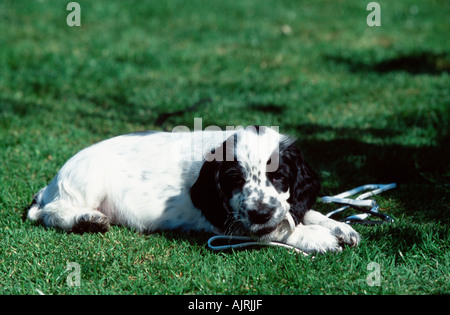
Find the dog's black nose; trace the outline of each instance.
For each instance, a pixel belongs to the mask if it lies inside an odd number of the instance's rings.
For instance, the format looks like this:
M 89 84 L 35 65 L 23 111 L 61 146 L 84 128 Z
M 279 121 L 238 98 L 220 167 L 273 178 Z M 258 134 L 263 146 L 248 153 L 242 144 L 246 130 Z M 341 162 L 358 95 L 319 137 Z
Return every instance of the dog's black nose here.
M 267 222 L 271 219 L 274 209 L 270 208 L 266 208 L 263 210 L 254 210 L 248 211 L 248 216 L 250 223 L 257 224 L 263 224 Z

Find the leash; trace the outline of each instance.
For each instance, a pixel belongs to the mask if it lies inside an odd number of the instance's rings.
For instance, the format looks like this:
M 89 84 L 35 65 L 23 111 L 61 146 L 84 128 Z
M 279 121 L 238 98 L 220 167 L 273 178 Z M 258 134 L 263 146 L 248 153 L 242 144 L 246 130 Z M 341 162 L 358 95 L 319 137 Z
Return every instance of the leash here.
M 269 242 L 260 242 L 245 236 L 236 236 L 220 235 L 211 237 L 208 241 L 208 247 L 212 250 L 216 251 L 220 251 L 232 249 L 240 249 L 248 247 L 259 246 L 273 246 L 282 247 L 290 250 L 294 250 L 296 253 L 301 254 L 308 256 L 308 254 L 293 246 L 278 242 L 271 241 Z
M 248 247 L 263 246 L 273 246 L 282 247 L 290 250 L 294 250 L 296 253 L 301 254 L 308 256 L 308 254 L 293 246 L 285 244 L 280 242 L 270 241 L 257 241 L 247 236 L 220 235 L 212 236 L 208 241 L 208 247 L 215 251 L 220 251 L 232 249 L 240 249 Z M 282 222 L 291 233 L 295 228 L 295 223 L 289 211 Z
M 344 206 L 328 213 L 324 216 L 329 217 L 350 207 L 363 212 L 363 213 L 349 216 L 341 221 L 350 224 L 358 223 L 367 224 L 380 224 L 384 222 L 388 222 L 392 223 L 394 219 L 386 215 L 379 212 L 379 204 L 374 200 L 366 198 L 379 194 L 384 191 L 392 189 L 396 187 L 395 183 L 389 184 L 371 184 L 358 187 L 334 196 L 325 196 L 319 200 L 324 203 L 336 203 Z M 279 242 L 269 241 L 257 241 L 247 236 L 219 235 L 211 237 L 208 241 L 208 247 L 212 250 L 217 251 L 221 251 L 233 249 L 242 249 L 247 247 L 264 246 L 276 246 L 285 248 L 307 256 L 308 254 L 293 246 Z M 295 228 L 295 223 L 289 211 L 282 222 L 292 232 Z M 366 190 L 370 190 L 354 199 L 348 198 Z M 365 220 L 372 215 L 380 218 L 383 220 Z M 363 209 L 368 206 L 371 209 Z
M 366 198 L 379 194 L 387 190 L 393 189 L 397 186 L 395 182 L 390 184 L 370 184 L 361 186 L 334 196 L 326 196 L 321 198 L 321 202 L 326 203 L 336 203 L 344 206 L 328 213 L 324 216 L 329 217 L 335 214 L 341 212 L 350 207 L 363 212 L 359 214 L 351 215 L 340 221 L 349 224 L 361 223 L 371 225 L 380 224 L 387 222 L 391 223 L 395 221 L 393 218 L 385 214 L 379 213 L 379 204 L 374 200 Z M 367 190 L 370 190 L 367 192 L 362 194 L 354 199 L 347 198 Z M 380 220 L 365 220 L 372 215 L 382 219 Z M 364 207 L 367 207 L 371 209 L 365 209 Z

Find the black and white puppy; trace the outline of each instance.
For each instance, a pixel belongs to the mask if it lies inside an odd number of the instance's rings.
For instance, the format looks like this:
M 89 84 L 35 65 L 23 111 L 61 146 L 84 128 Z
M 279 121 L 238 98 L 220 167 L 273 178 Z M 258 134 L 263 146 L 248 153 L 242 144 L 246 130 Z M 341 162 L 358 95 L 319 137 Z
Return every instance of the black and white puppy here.
M 106 232 L 111 224 L 124 225 L 141 232 L 172 229 L 195 230 L 236 235 L 248 235 L 260 240 L 283 242 L 307 252 L 340 251 L 342 244 L 358 245 L 359 235 L 349 225 L 329 219 L 318 212 L 310 210 L 316 199 L 320 186 L 317 176 L 307 163 L 292 139 L 270 128 L 260 127 L 249 127 L 228 131 L 161 132 L 143 132 L 120 136 L 100 142 L 81 151 L 67 161 L 50 184 L 37 193 L 28 212 L 28 219 L 41 221 L 46 225 L 73 232 Z M 284 228 L 282 223 L 289 216 L 295 224 L 294 230 Z

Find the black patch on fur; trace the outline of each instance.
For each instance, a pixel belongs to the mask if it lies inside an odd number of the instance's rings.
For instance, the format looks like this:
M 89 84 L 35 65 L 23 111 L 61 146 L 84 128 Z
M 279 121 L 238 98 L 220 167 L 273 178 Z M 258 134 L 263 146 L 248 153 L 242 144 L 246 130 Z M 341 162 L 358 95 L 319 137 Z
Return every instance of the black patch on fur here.
M 280 153 L 279 157 L 280 161 L 278 169 L 274 172 L 268 172 L 267 176 L 277 190 L 286 192 L 289 188 L 290 196 L 287 201 L 291 204 L 290 212 L 296 224 L 302 222 L 304 214 L 309 210 L 315 202 L 320 189 L 320 182 L 317 175 L 307 163 L 302 154 L 293 142 L 280 142 Z
M 223 158 L 222 161 L 204 161 L 197 180 L 192 187 L 190 191 L 190 196 L 194 206 L 201 210 L 203 214 L 210 223 L 221 229 L 225 229 L 227 220 L 232 216 L 232 210 L 229 204 L 229 200 L 234 190 L 241 189 L 245 182 L 243 174 L 243 170 L 233 153 L 237 140 L 236 135 L 233 136 L 233 145 L 227 145 L 227 140 L 222 145 Z M 232 153 L 234 158 L 230 158 Z M 230 148 L 234 149 L 231 152 Z
M 110 226 L 108 218 L 103 216 L 99 216 L 94 218 L 90 215 L 88 216 L 83 216 L 79 218 L 70 231 L 77 234 L 92 233 L 104 233 L 109 230 Z
M 250 130 L 255 132 L 256 134 L 261 135 L 265 134 L 266 130 L 267 127 L 263 126 L 255 125 L 251 125 L 247 127 L 246 126 L 246 130 Z

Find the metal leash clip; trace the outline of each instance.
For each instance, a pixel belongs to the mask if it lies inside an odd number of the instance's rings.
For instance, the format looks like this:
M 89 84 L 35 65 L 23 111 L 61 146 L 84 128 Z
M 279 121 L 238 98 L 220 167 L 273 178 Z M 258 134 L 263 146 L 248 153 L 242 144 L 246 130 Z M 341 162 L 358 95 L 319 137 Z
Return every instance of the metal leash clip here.
M 390 184 L 370 184 L 361 186 L 334 196 L 326 196 L 321 198 L 321 202 L 326 203 L 336 203 L 344 206 L 328 213 L 325 217 L 330 217 L 335 214 L 341 212 L 350 207 L 363 212 L 363 213 L 351 215 L 340 221 L 350 224 L 358 223 L 371 225 L 380 224 L 387 222 L 391 223 L 394 222 L 394 218 L 379 212 L 379 204 L 374 200 L 366 198 L 379 194 L 384 191 L 392 189 L 396 187 L 396 183 L 392 183 Z M 383 220 L 365 220 L 372 215 L 382 219 Z M 348 198 L 362 192 L 367 190 L 371 190 L 362 194 L 354 199 Z

